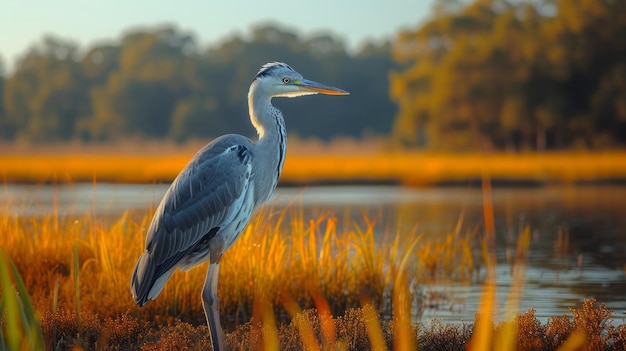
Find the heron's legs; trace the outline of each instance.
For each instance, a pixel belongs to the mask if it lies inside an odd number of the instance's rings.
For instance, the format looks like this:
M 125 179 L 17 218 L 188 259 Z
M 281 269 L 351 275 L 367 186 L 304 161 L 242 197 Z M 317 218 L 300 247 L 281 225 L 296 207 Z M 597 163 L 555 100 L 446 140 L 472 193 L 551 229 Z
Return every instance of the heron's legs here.
M 219 263 L 211 263 L 209 266 L 202 293 L 203 305 L 207 321 L 210 331 L 210 336 L 214 351 L 221 351 L 225 350 L 224 345 L 224 339 L 223 332 L 221 327 L 219 309 L 219 300 L 217 294 L 217 290 L 219 270 Z

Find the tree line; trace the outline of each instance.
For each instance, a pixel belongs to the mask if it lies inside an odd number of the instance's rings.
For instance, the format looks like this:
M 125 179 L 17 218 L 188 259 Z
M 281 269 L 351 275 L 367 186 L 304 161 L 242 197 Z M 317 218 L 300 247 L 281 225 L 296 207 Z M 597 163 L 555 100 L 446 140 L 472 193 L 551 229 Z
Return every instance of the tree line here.
M 356 53 L 348 52 L 343 42 L 331 34 L 303 37 L 271 23 L 254 27 L 247 37 L 233 36 L 209 47 L 202 46 L 192 34 L 173 27 L 134 29 L 115 42 L 104 43 L 81 49 L 69 40 L 48 36 L 24 54 L 12 73 L 0 78 L 0 139 L 42 142 L 68 140 L 105 141 L 131 137 L 176 139 L 208 138 L 231 132 L 254 135 L 248 120 L 246 96 L 250 82 L 262 63 L 278 60 L 287 62 L 306 77 L 347 90 L 352 94 L 339 100 L 311 96 L 304 99 L 274 99 L 274 103 L 285 112 L 288 131 L 299 136 L 326 139 L 337 137 L 389 136 L 394 145 L 435 149 L 532 150 L 621 147 L 626 141 L 626 0 L 436 0 L 430 17 L 416 28 L 399 32 L 392 42 L 366 44 Z
M 507 149 L 511 150 L 581 148 L 606 148 L 625 145 L 626 138 L 626 1 L 604 0 L 554 0 L 532 1 L 479 0 L 468 3 L 454 0 L 438 0 L 431 19 L 418 28 L 400 33 L 394 43 L 393 54 L 396 61 L 408 67 L 391 75 L 391 96 L 400 108 L 392 130 L 395 140 L 404 145 L 427 146 L 437 149 Z
M 390 132 L 396 107 L 388 98 L 388 72 L 394 65 L 390 55 L 390 43 L 368 44 L 355 54 L 349 54 L 343 42 L 326 33 L 305 39 L 275 25 L 268 24 L 255 27 L 247 39 L 235 35 L 219 44 L 203 49 L 193 35 L 172 26 L 158 28 L 136 29 L 125 34 L 119 42 L 96 45 L 83 50 L 69 40 L 47 35 L 20 59 L 13 73 L 0 81 L 0 92 L 3 98 L 0 107 L 0 138 L 8 140 L 25 140 L 43 142 L 77 139 L 88 141 L 106 141 L 129 137 L 152 138 L 171 138 L 180 142 L 192 138 L 211 138 L 227 133 L 255 134 L 248 120 L 247 93 L 250 83 L 262 64 L 273 61 L 285 61 L 308 78 L 340 87 L 352 93 L 353 99 L 319 99 L 314 96 L 293 102 L 288 99 L 274 99 L 274 103 L 284 111 L 288 130 L 300 136 L 327 139 L 339 136 L 359 137 L 371 134 L 386 134 Z

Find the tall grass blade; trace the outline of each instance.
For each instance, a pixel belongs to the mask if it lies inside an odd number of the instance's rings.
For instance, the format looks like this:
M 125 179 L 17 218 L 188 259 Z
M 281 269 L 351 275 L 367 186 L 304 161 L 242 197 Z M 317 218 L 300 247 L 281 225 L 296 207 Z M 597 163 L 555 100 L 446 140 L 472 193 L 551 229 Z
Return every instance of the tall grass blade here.
M 58 305 L 59 281 L 58 277 L 55 281 L 55 285 L 53 293 L 52 308 L 52 314 L 54 315 L 57 313 Z M 57 334 L 57 328 L 58 324 L 56 320 L 55 321 L 53 325 L 52 340 L 56 340 Z
M 43 334 L 37 318 L 35 310 L 30 300 L 28 292 L 15 265 L 9 261 L 20 299 L 19 299 L 22 305 L 22 315 L 27 326 L 27 334 L 29 342 L 35 349 L 44 345 L 43 340 Z
M 75 301 L 76 321 L 80 329 L 81 319 L 80 315 L 81 311 L 80 288 L 80 276 L 79 274 L 80 268 L 78 248 L 78 244 L 76 241 L 74 244 L 73 267 L 73 273 L 75 293 Z
M 484 285 L 481 300 L 476 318 L 475 327 L 467 349 L 478 351 L 491 349 L 491 344 L 493 333 L 493 314 L 494 308 L 497 302 L 495 294 L 496 294 L 496 286 L 495 281 L 487 281 Z
M 485 228 L 485 241 L 483 245 L 483 253 L 487 270 L 487 274 L 477 315 L 477 319 L 474 331 L 468 346 L 468 350 L 490 350 L 493 337 L 493 319 L 494 311 L 497 307 L 496 290 L 496 270 L 495 247 L 495 225 L 492 194 L 490 179 L 487 175 L 483 175 L 482 182 L 483 208 L 483 212 Z
M 309 351 L 319 351 L 321 349 L 314 332 L 311 324 L 295 300 L 291 296 L 285 295 L 283 298 L 283 305 L 291 317 L 294 324 L 298 330 L 303 344 L 304 350 Z
M 321 330 L 323 338 L 324 346 L 324 350 L 329 350 L 333 349 L 336 342 L 336 329 L 334 321 L 332 317 L 330 306 L 327 300 L 323 297 L 321 293 L 315 292 L 313 297 L 320 321 Z
M 412 334 L 412 324 L 411 319 L 412 303 L 411 294 L 407 280 L 406 267 L 409 259 L 412 255 L 415 247 L 422 237 L 422 235 L 417 235 L 409 245 L 400 261 L 395 279 L 393 291 L 393 310 L 394 320 L 396 321 L 397 335 L 394 341 L 394 349 L 400 351 L 407 351 L 416 349 L 415 341 Z
M 513 276 L 511 286 L 509 290 L 505 307 L 504 321 L 500 327 L 495 342 L 495 349 L 500 350 L 515 350 L 518 334 L 518 326 L 515 321 L 515 318 L 518 314 L 519 306 L 525 279 L 525 260 L 530 242 L 530 228 L 526 227 L 518 239 L 517 244 L 516 257 L 513 268 Z
M 12 289 L 13 283 L 11 275 L 8 268 L 8 261 L 0 250 L 0 282 L 2 285 L 2 300 L 0 300 L 0 308 L 4 313 L 6 333 L 4 337 L 9 350 L 18 350 L 23 336 L 22 323 L 20 319 L 21 314 L 19 311 L 20 308 L 17 295 L 14 289 Z
M 5 255 L 3 251 L 0 251 L 0 280 L 1 286 L 0 291 L 2 298 L 0 301 L 0 310 L 4 313 L 6 333 L 0 330 L 0 345 L 9 350 L 44 350 L 44 340 L 42 330 L 31 302 L 26 288 L 16 267 Z
M 374 351 L 386 351 L 387 349 L 384 340 L 382 329 L 380 324 L 378 315 L 371 304 L 367 304 L 363 306 L 363 318 L 366 326 L 368 337 L 370 341 L 371 345 L 371 349 Z
M 278 333 L 278 329 L 276 324 L 276 320 L 273 309 L 271 304 L 266 302 L 261 302 L 263 305 L 263 340 L 264 350 L 269 351 L 278 350 L 280 349 L 280 345 Z

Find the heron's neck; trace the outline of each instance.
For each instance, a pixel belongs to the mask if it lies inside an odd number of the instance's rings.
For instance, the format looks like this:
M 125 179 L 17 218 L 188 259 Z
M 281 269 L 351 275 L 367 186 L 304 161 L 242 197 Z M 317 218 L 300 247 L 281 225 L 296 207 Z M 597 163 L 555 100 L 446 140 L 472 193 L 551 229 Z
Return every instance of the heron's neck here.
M 271 104 L 271 98 L 267 98 L 267 94 L 257 91 L 257 86 L 253 85 L 248 95 L 248 101 L 250 120 L 257 132 L 259 140 L 259 142 L 280 142 L 280 139 L 285 137 L 285 123 L 281 112 Z
M 271 104 L 269 95 L 255 90 L 257 87 L 254 83 L 248 95 L 249 112 L 251 121 L 257 132 L 259 138 L 257 144 L 256 151 L 261 154 L 258 160 L 263 160 L 263 164 L 256 167 L 268 167 L 268 173 L 273 175 L 266 180 L 272 184 L 267 184 L 268 194 L 263 194 L 262 197 L 268 196 L 275 187 L 282 170 L 286 153 L 286 132 L 284 120 L 281 112 Z

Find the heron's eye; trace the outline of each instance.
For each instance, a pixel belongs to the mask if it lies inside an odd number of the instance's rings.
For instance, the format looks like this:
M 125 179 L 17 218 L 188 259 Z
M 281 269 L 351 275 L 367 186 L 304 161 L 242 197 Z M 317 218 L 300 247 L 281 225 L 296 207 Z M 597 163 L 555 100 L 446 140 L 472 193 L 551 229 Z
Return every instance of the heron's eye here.
M 290 81 L 291 80 L 287 77 L 284 77 L 282 80 L 282 81 L 284 84 L 288 84 Z

